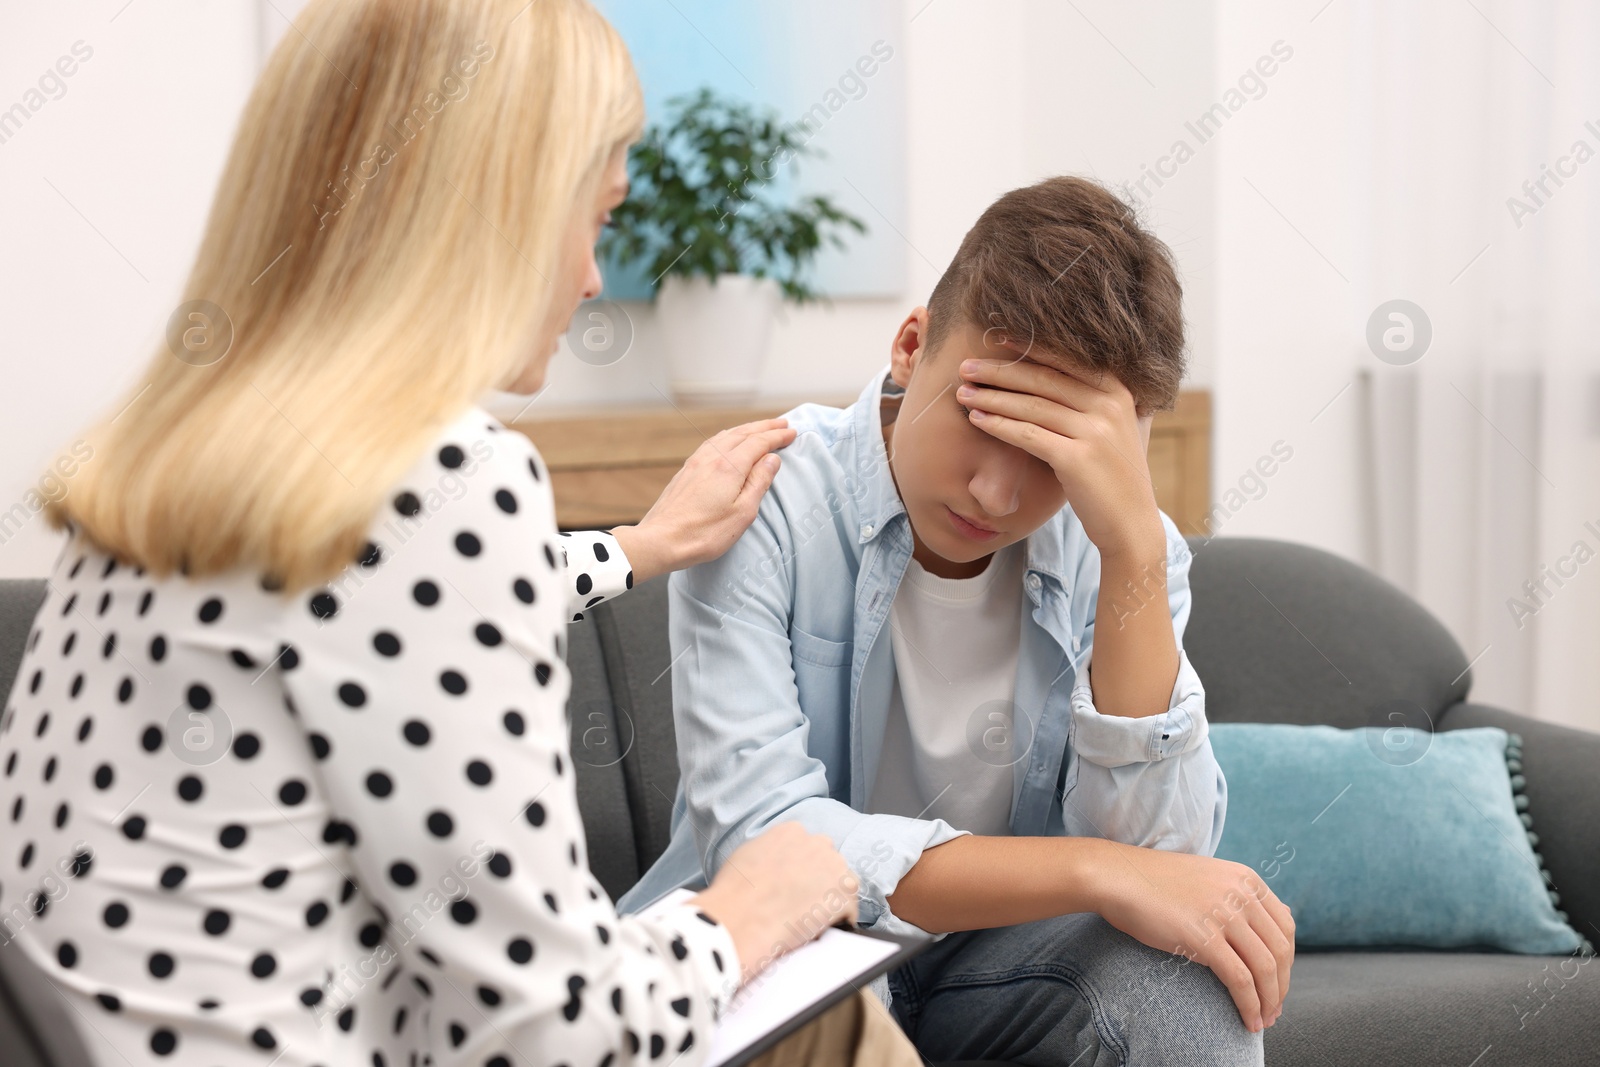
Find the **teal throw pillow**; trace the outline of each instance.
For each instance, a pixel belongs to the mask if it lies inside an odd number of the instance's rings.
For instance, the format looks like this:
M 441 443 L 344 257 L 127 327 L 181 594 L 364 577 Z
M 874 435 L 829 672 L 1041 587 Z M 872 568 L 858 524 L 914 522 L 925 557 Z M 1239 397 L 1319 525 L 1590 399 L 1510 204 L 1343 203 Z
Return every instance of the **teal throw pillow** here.
M 1210 741 L 1229 786 L 1224 832 L 1216 855 L 1254 868 L 1295 916 L 1298 946 L 1405 946 L 1494 949 L 1535 955 L 1594 950 L 1570 925 L 1541 858 L 1522 786 L 1520 736 L 1489 726 L 1432 733 L 1408 728 L 1240 724 L 1211 724 Z

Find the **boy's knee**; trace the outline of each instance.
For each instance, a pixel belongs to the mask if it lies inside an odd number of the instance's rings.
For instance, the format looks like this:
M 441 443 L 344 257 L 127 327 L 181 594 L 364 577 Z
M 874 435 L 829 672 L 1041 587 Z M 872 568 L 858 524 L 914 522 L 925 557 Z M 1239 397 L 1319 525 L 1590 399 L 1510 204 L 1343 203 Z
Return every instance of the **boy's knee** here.
M 967 935 L 955 943 L 918 1003 L 912 1028 L 923 1054 L 936 1059 L 1001 1059 L 1021 1063 L 1072 1063 L 1079 1067 L 1259 1067 L 1263 1062 L 1263 1035 L 1249 1032 L 1222 981 L 1203 964 L 1147 946 L 1093 914 L 1075 914 Z M 896 996 L 896 1011 L 912 1009 Z
M 1117 954 L 1124 957 L 1107 983 L 1101 983 L 1107 1013 L 1128 1051 L 1128 1062 L 1163 1067 L 1168 1064 L 1207 1067 L 1257 1067 L 1263 1063 L 1263 1034 L 1250 1032 L 1224 983 L 1204 964 L 1148 947 L 1129 936 L 1115 931 L 1124 944 Z

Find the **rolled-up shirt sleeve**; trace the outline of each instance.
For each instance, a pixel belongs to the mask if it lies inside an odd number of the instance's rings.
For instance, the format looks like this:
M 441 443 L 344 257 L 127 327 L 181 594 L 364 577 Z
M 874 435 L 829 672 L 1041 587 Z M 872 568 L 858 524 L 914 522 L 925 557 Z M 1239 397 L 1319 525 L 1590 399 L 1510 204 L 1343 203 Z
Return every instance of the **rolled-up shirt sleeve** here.
M 1167 712 L 1139 718 L 1102 714 L 1095 708 L 1088 670 L 1081 671 L 1071 694 L 1074 748 L 1081 758 L 1109 768 L 1182 756 L 1207 742 L 1209 727 L 1205 716 L 1204 689 L 1185 652 L 1179 648 L 1180 664 Z
M 1188 574 L 1192 554 L 1168 517 L 1162 516 L 1168 535 L 1167 591 L 1179 652 L 1179 668 L 1166 711 L 1146 717 L 1108 716 L 1095 708 L 1088 669 L 1079 669 L 1070 698 L 1069 748 L 1063 796 L 1063 817 L 1069 833 L 1097 836 L 1145 847 L 1213 856 L 1220 841 L 1226 809 L 1226 781 L 1211 749 L 1203 686 L 1181 643 L 1191 604 Z

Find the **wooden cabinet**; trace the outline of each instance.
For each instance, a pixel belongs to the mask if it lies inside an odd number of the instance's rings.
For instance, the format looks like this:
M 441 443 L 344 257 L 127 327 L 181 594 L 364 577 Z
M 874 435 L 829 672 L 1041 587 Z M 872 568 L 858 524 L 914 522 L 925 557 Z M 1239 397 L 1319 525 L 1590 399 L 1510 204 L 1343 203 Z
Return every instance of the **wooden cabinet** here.
M 1207 515 L 1210 509 L 1211 398 L 1208 391 L 1182 392 L 1175 410 L 1158 414 L 1153 421 L 1148 460 L 1159 507 L 1173 519 L 1181 533 L 1187 536 L 1207 534 Z
M 803 401 L 799 399 L 739 407 L 659 406 L 572 411 L 526 419 L 512 426 L 535 441 L 551 472 L 559 525 L 564 529 L 601 528 L 638 521 L 685 459 L 707 438 L 725 428 L 745 422 L 774 417 Z M 1185 534 L 1202 534 L 1210 497 L 1209 473 L 1211 405 L 1208 391 L 1183 392 L 1175 411 L 1158 414 L 1152 427 L 1149 462 L 1159 504 Z M 822 401 L 844 406 L 852 400 L 836 398 Z

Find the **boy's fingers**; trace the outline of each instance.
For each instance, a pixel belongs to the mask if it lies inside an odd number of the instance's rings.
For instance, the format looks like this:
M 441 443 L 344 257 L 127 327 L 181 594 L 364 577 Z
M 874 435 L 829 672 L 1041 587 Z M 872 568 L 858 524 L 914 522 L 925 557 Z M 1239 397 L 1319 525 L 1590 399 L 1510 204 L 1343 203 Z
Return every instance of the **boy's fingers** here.
M 1259 995 L 1252 971 L 1226 939 L 1215 945 L 1214 958 L 1205 962 L 1223 983 L 1234 1001 L 1246 1026 L 1254 1026 L 1261 1018 Z
M 1245 917 L 1241 921 L 1229 923 L 1225 938 L 1249 969 L 1256 989 L 1257 1005 L 1256 1021 L 1263 1025 L 1279 1002 L 1277 960 Z
M 1077 438 L 1092 433 L 1093 429 L 1083 412 L 1031 393 L 967 385 L 957 392 L 957 401 L 970 408 L 980 408 L 984 411 L 1033 424 L 1061 436 Z M 962 390 L 971 390 L 970 395 Z
M 1265 883 L 1251 876 L 1247 889 L 1255 899 L 1254 904 L 1246 909 L 1246 915 L 1253 930 L 1277 961 L 1277 1004 L 1268 1002 L 1265 1006 L 1268 1016 L 1279 1011 L 1287 995 L 1295 952 L 1294 937 L 1294 923 L 1288 908 Z
M 973 408 L 969 417 L 970 423 L 998 439 L 1022 449 L 1054 467 L 1056 463 L 1054 456 L 1057 447 L 1068 439 L 1044 429 L 1033 423 Z
M 1087 372 L 1064 363 L 1060 366 L 1048 365 L 1030 360 L 1006 361 L 989 359 L 963 360 L 959 373 L 963 379 L 990 383 L 1006 388 L 1036 393 L 1075 407 L 1093 403 L 1123 386 L 1113 375 Z
M 1293 957 L 1293 948 L 1269 913 L 1263 908 L 1250 908 L 1248 914 L 1251 927 L 1272 956 L 1276 962 L 1275 1000 L 1267 1002 L 1265 1006 L 1269 1015 L 1279 1010 L 1287 996 Z
M 1294 944 L 1295 924 L 1291 911 L 1263 881 L 1247 887 L 1251 895 L 1257 899 L 1270 918 L 1274 921 L 1292 948 Z
M 1269 892 L 1261 899 L 1264 906 L 1292 945 L 1294 944 L 1295 926 L 1291 911 L 1276 895 Z
M 1294 934 L 1295 927 L 1289 908 L 1270 892 L 1261 901 L 1268 921 L 1272 923 L 1282 940 L 1280 947 L 1285 951 L 1280 955 L 1282 982 L 1280 993 L 1286 999 L 1296 948 Z M 1277 944 L 1270 940 L 1268 944 Z M 1268 937 L 1264 934 L 1264 941 Z

